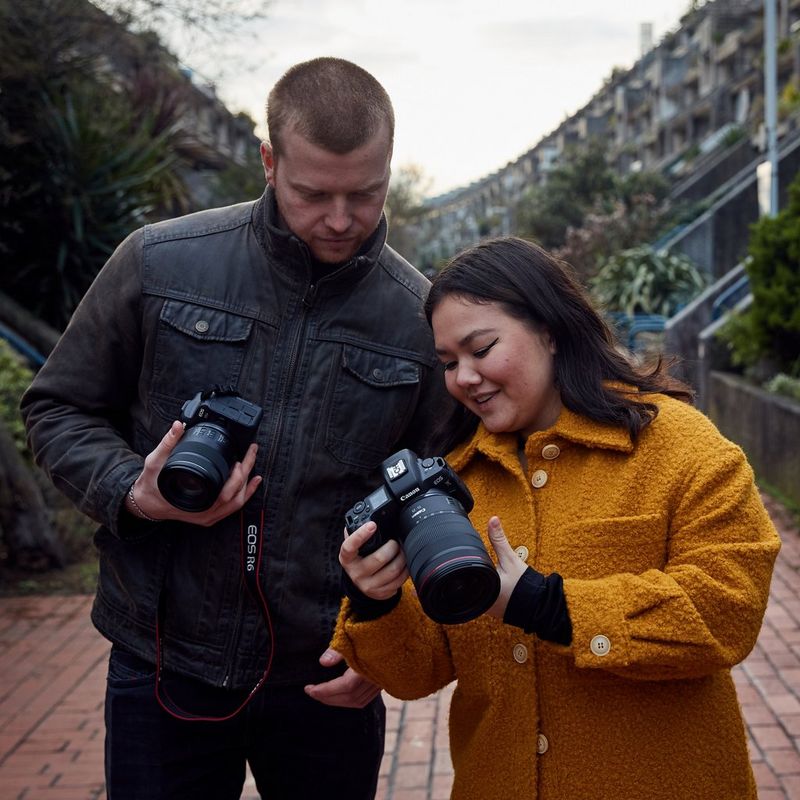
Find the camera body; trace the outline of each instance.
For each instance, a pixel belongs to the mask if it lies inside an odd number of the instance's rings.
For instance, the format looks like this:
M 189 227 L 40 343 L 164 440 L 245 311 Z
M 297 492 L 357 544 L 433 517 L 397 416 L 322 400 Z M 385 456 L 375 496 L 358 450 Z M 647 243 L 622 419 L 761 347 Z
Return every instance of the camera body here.
M 180 421 L 184 423 L 187 429 L 201 423 L 212 423 L 223 427 L 230 438 L 234 448 L 241 458 L 244 454 L 248 446 L 254 439 L 264 411 L 258 406 L 242 398 L 235 390 L 216 387 L 208 392 L 199 392 L 184 403 L 181 410 Z
M 471 620 L 488 610 L 499 594 L 500 579 L 478 533 L 473 528 L 467 515 L 474 503 L 472 496 L 464 483 L 442 457 L 420 459 L 413 451 L 407 449 L 396 452 L 381 464 L 383 483 L 363 500 L 357 502 L 345 515 L 345 527 L 350 534 L 368 521 L 374 521 L 379 528 L 360 549 L 359 556 L 368 556 L 390 539 L 396 539 L 403 549 L 411 578 L 424 611 L 437 622 L 455 624 Z
M 263 413 L 262 408 L 244 399 L 232 388 L 217 387 L 205 392 L 199 392 L 182 405 L 180 420 L 187 426 L 184 435 L 167 460 L 158 477 L 159 489 L 166 500 L 176 507 L 191 512 L 203 511 L 213 505 L 235 462 L 243 458 L 249 445 L 255 438 Z
M 411 450 L 402 450 L 385 460 L 381 467 L 385 482 L 362 501 L 357 502 L 346 514 L 346 528 L 351 533 L 368 521 L 375 521 L 379 529 L 360 549 L 360 555 L 365 556 L 375 551 L 391 537 L 403 543 L 409 531 L 397 527 L 399 512 L 410 504 L 418 503 L 430 489 L 437 489 L 459 503 L 465 513 L 471 511 L 474 503 L 471 493 L 442 457 L 420 459 Z M 414 520 L 419 520 L 421 514 L 412 512 L 409 516 Z

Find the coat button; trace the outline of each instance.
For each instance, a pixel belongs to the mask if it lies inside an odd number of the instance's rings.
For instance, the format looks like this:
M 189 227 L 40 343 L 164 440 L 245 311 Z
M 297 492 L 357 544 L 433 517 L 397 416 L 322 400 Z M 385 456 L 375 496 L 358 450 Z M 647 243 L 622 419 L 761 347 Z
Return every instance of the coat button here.
M 383 380 L 384 375 L 383 371 L 379 368 L 375 368 L 372 372 L 372 377 L 373 375 L 374 379 L 379 381 Z
M 607 655 L 611 648 L 611 644 L 609 638 L 604 635 L 595 635 L 590 642 L 590 649 L 593 654 L 597 656 L 603 656 Z
M 541 488 L 547 483 L 548 477 L 547 473 L 543 470 L 540 469 L 535 471 L 532 476 L 531 481 L 534 488 Z
M 195 330 L 200 333 L 206 333 L 209 329 L 209 323 L 205 320 L 198 320 L 195 324 Z
M 513 651 L 513 656 L 515 661 L 521 664 L 526 662 L 528 657 L 528 649 L 523 643 L 519 643 L 514 646 Z
M 540 755 L 546 753 L 549 748 L 549 742 L 546 736 L 540 733 L 537 737 L 537 753 Z
M 521 561 L 526 561 L 529 555 L 529 551 L 527 547 L 523 545 L 521 545 L 515 548 L 515 552 Z
M 552 460 L 557 458 L 560 454 L 560 449 L 558 445 L 552 444 L 548 444 L 543 447 L 542 452 L 542 457 L 547 460 Z

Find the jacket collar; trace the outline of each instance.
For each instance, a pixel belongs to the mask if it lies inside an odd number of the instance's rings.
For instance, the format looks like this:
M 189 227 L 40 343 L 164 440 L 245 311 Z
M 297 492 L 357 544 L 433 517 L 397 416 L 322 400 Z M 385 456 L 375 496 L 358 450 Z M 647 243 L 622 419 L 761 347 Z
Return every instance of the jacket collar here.
M 628 453 L 633 451 L 634 444 L 627 429 L 621 426 L 616 426 L 595 422 L 563 407 L 556 423 L 548 429 L 532 434 L 528 441 L 547 443 L 562 440 L 593 449 L 603 449 Z M 464 467 L 479 453 L 501 462 L 517 463 L 518 438 L 516 433 L 505 433 L 495 434 L 488 431 L 481 422 L 473 437 L 468 441 L 457 446 L 448 457 L 448 462 L 457 472 Z
M 312 272 L 312 257 L 307 244 L 285 227 L 281 221 L 274 192 L 271 186 L 267 186 L 264 193 L 255 205 L 252 219 L 256 237 L 273 265 L 295 279 L 310 283 Z M 348 286 L 362 278 L 375 266 L 385 246 L 388 227 L 385 215 L 382 214 L 378 227 L 356 255 L 343 265 L 326 275 L 321 282 L 327 288 Z

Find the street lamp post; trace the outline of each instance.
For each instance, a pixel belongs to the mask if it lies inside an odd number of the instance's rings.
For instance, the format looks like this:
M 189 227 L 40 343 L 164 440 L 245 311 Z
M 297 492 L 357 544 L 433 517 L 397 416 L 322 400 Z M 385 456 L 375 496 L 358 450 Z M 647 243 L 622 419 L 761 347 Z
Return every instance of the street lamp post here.
M 766 138 L 767 161 L 761 164 L 758 172 L 759 182 L 764 188 L 763 195 L 762 212 L 770 216 L 775 216 L 778 212 L 778 156 L 777 133 L 777 25 L 776 0 L 764 0 L 764 70 L 765 116 L 764 122 Z

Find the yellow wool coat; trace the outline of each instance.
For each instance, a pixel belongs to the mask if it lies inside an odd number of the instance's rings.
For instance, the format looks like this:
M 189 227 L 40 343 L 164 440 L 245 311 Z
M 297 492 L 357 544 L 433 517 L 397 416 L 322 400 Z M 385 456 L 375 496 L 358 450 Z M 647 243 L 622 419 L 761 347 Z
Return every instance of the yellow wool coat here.
M 425 617 L 408 582 L 396 609 L 376 621 L 356 622 L 345 599 L 332 644 L 354 668 L 402 700 L 423 697 L 457 679 L 450 715 L 450 741 L 454 772 L 453 800 L 755 800 L 756 794 L 739 706 L 729 669 L 752 650 L 761 625 L 779 539 L 759 497 L 742 450 L 726 440 L 700 412 L 677 400 L 655 395 L 660 412 L 634 444 L 623 429 L 597 424 L 564 409 L 553 427 L 526 440 L 527 472 L 520 465 L 515 434 L 490 435 L 484 428 L 447 458 L 475 495 L 471 521 L 486 541 L 488 518 L 497 513 L 512 547 L 535 570 L 561 573 L 574 635 L 570 647 L 547 643 L 486 615 L 464 625 L 442 626 Z

